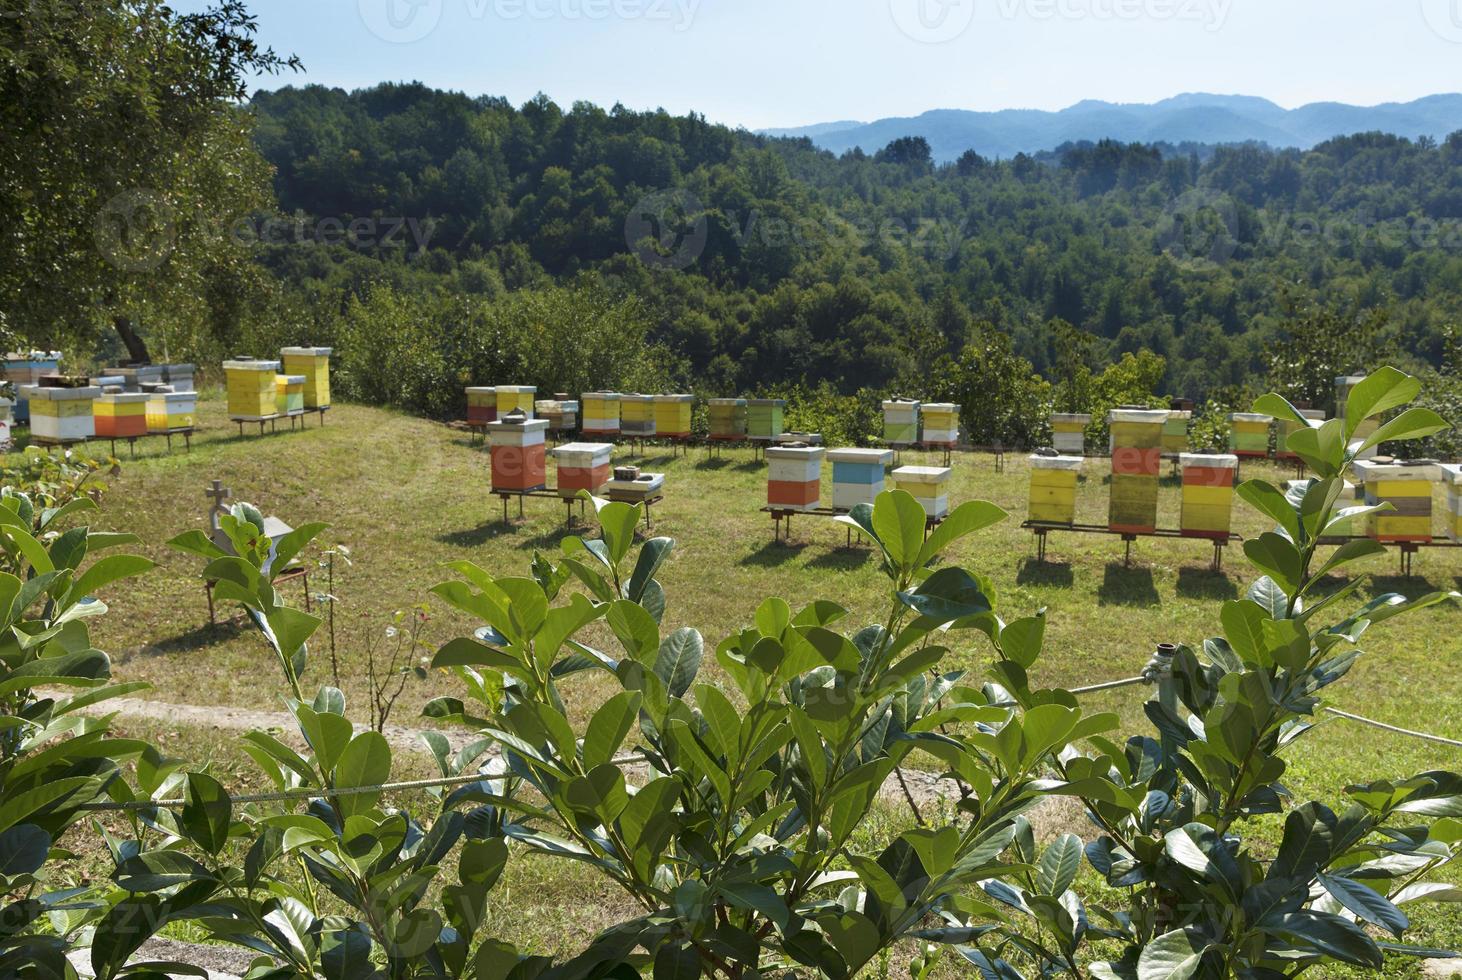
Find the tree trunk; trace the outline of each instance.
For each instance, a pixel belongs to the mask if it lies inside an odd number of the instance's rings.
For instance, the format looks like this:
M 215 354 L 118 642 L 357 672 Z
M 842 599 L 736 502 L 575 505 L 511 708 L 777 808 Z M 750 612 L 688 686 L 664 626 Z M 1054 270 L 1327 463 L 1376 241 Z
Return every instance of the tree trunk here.
M 129 317 L 118 315 L 113 317 L 114 326 L 128 351 L 130 361 L 135 364 L 150 364 L 151 360 L 146 343 L 134 330 Z

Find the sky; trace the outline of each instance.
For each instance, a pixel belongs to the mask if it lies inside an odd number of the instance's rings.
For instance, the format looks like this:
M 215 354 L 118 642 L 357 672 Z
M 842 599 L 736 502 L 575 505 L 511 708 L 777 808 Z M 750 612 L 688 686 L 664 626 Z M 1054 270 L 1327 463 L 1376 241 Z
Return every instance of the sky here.
M 580 99 L 609 106 L 702 113 L 714 121 L 754 129 L 918 114 L 930 109 L 1060 109 L 1085 99 L 1146 103 L 1186 92 L 1257 95 L 1289 108 L 1318 100 L 1370 105 L 1462 90 L 1462 0 L 249 0 L 263 43 L 304 60 L 304 74 L 260 79 L 260 87 L 313 83 L 352 89 L 386 81 L 419 81 L 438 88 L 505 97 L 518 105 L 542 91 L 565 107 Z M 175 0 L 175 9 L 197 10 L 208 0 Z

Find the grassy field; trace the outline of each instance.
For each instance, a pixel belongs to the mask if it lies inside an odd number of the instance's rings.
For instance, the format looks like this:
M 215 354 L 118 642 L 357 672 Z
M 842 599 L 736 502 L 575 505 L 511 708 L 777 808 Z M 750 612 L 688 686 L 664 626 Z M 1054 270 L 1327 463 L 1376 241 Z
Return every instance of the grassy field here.
M 383 635 L 394 611 L 426 602 L 447 561 L 471 559 L 495 574 L 524 574 L 535 550 L 554 553 L 565 535 L 563 506 L 549 500 L 530 500 L 524 522 L 503 525 L 499 500 L 489 495 L 487 454 L 466 436 L 434 423 L 364 406 L 337 406 L 324 428 L 240 438 L 226 420 L 220 400 L 209 396 L 200 404 L 202 431 L 189 454 L 149 442 L 111 479 L 99 523 L 141 535 L 141 550 L 161 565 L 124 596 L 111 596 L 114 611 L 94 629 L 96 643 L 114 655 L 118 680 L 151 682 L 150 698 L 172 703 L 279 709 L 280 678 L 266 646 L 226 609 L 210 627 L 197 559 L 167 549 L 166 539 L 206 523 L 211 479 L 293 525 L 319 520 L 331 524 L 321 543 L 349 546 L 354 565 L 337 568 L 335 586 L 342 682 L 358 720 L 365 720 L 365 648 Z M 1125 568 L 1118 538 L 1056 533 L 1046 564 L 1034 560 L 1034 538 L 1022 529 L 1028 473 L 1023 457 L 1011 457 L 1003 474 L 986 455 L 958 455 L 950 500 L 990 499 L 1011 513 L 1008 522 L 964 542 L 951 558 L 995 580 L 1006 617 L 1048 608 L 1047 652 L 1037 671 L 1041 681 L 1070 687 L 1134 675 L 1161 641 L 1196 643 L 1217 631 L 1219 601 L 1241 595 L 1254 575 L 1232 548 L 1223 573 L 1209 572 L 1210 547 L 1201 541 L 1143 540 Z M 773 543 L 771 519 L 763 513 L 764 469 L 746 449 L 711 461 L 701 449 L 679 457 L 654 449 L 637 464 L 667 474 L 666 501 L 655 508 L 655 532 L 676 538 L 676 552 L 660 576 L 670 597 L 665 627 L 695 626 L 711 645 L 749 622 L 760 599 L 777 594 L 796 604 L 829 598 L 853 609 L 855 623 L 871 622 L 885 607 L 882 579 L 866 550 L 845 548 L 843 528 L 818 518 L 795 521 L 790 544 Z M 1444 606 L 1381 627 L 1366 636 L 1366 658 L 1334 692 L 1330 704 L 1372 717 L 1462 739 L 1462 608 Z M 1462 765 L 1457 751 L 1330 719 L 1296 748 L 1286 783 L 1296 796 L 1338 802 L 1347 783 Z M 602 919 L 594 900 L 610 898 L 601 886 L 555 863 L 517 862 L 509 890 L 512 932 L 564 943 L 562 902 L 587 902 L 572 923 L 586 929 Z M 1417 556 L 1414 580 L 1396 579 L 1395 557 L 1372 560 L 1367 594 L 1396 590 L 1410 595 L 1462 586 L 1462 551 L 1438 549 Z M 229 739 L 187 726 L 135 725 L 137 732 L 165 737 L 170 755 L 213 759 L 242 782 L 248 775 Z M 1421 911 L 1415 943 L 1462 944 L 1462 917 L 1443 909 Z M 410 682 L 392 722 L 410 725 L 427 698 L 453 690 L 448 678 Z M 1081 521 L 1104 523 L 1106 498 L 1099 460 L 1092 462 L 1081 491 Z M 1131 731 L 1145 730 L 1138 691 L 1092 698 L 1089 707 L 1120 712 Z M 423 656 L 468 626 L 439 605 L 431 610 Z M 573 691 L 573 711 L 591 709 L 603 692 L 590 680 Z M 1161 524 L 1176 527 L 1179 491 L 1165 480 Z M 988 652 L 977 644 L 956 649 L 957 665 L 978 670 Z M 307 688 L 329 681 L 324 650 L 317 645 Z M 1246 535 L 1268 529 L 1253 513 L 1240 513 L 1236 529 Z M 1255 465 L 1245 475 L 1285 476 L 1276 468 Z M 324 572 L 315 570 L 309 587 L 325 591 Z M 1394 976 L 1416 975 L 1414 965 L 1396 964 Z

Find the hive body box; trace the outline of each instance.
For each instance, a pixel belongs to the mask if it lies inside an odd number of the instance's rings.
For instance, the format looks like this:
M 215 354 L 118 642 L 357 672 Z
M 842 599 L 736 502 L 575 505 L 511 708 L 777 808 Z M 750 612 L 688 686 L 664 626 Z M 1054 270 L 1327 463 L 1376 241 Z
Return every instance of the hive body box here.
M 625 394 L 620 401 L 621 423 L 621 430 L 624 435 L 639 438 L 651 438 L 657 434 L 654 400 L 653 396 L 636 394 Z
M 1230 426 L 1230 450 L 1232 454 L 1245 458 L 1267 458 L 1269 454 L 1270 440 L 1270 430 L 1274 421 L 1270 416 L 1251 413 L 1234 413 L 1229 416 Z
M 95 435 L 100 438 L 129 438 L 147 435 L 147 408 L 151 395 L 139 392 L 101 393 L 93 403 Z
M 1237 455 L 1205 455 L 1184 453 L 1180 457 L 1183 484 L 1180 526 L 1182 536 L 1227 540 L 1231 534 L 1235 476 L 1238 464 Z
M 1347 420 L 1347 411 L 1350 395 L 1355 386 L 1365 380 L 1365 376 L 1344 376 L 1336 378 L 1337 392 L 1337 418 Z M 1379 429 L 1380 422 L 1374 418 L 1362 423 L 1351 436 L 1351 441 L 1363 441 Z M 1379 453 L 1379 447 L 1372 447 L 1359 455 L 1360 459 L 1367 460 L 1375 458 Z
M 905 466 L 892 471 L 896 489 L 910 493 L 921 505 L 930 519 L 942 519 L 947 516 L 949 508 L 947 492 L 947 484 L 952 475 L 952 469 L 947 467 Z
M 1163 429 L 1162 442 L 1163 452 L 1168 455 L 1180 455 L 1187 452 L 1189 447 L 1189 431 L 1193 413 L 1185 410 L 1174 410 L 1169 412 Z
M 1052 447 L 1062 454 L 1069 456 L 1081 456 L 1085 454 L 1085 432 L 1092 420 L 1092 415 L 1086 414 L 1057 413 L 1051 416 L 1052 438 Z
M 1358 460 L 1352 466 L 1364 489 L 1366 506 L 1390 503 L 1395 510 L 1367 516 L 1366 535 L 1379 542 L 1427 543 L 1433 540 L 1432 517 L 1433 482 L 1439 475 L 1437 464 L 1409 465 Z
M 192 391 L 174 392 L 160 391 L 149 394 L 146 412 L 147 432 L 160 434 L 194 428 L 196 420 L 196 393 Z
M 653 473 L 639 473 L 632 479 L 615 476 L 605 485 L 606 494 L 611 501 L 633 504 L 643 503 L 660 494 L 664 486 L 664 475 Z
M 497 414 L 500 419 L 517 410 L 522 411 L 528 420 L 535 418 L 536 387 L 508 385 L 496 387 L 497 403 Z
M 174 393 L 196 393 L 195 377 L 195 364 L 172 364 L 164 365 L 165 383 L 172 388 Z
M 612 392 L 584 393 L 581 400 L 583 417 L 581 428 L 582 434 L 586 436 L 613 437 L 621 433 L 621 409 L 622 395 Z
M 331 404 L 330 381 L 330 357 L 333 349 L 325 347 L 288 347 L 281 350 L 284 374 L 303 376 L 303 406 L 310 409 L 328 408 Z
M 6 380 L 13 384 L 17 392 L 17 398 L 13 408 L 13 419 L 19 423 L 27 423 L 30 417 L 28 398 L 19 390 L 24 387 L 37 385 L 43 375 L 53 374 L 59 371 L 61 353 L 36 351 L 25 353 L 13 353 L 6 356 Z
M 1439 467 L 1439 475 L 1446 491 L 1445 535 L 1454 542 L 1462 543 L 1462 464 L 1444 464 Z
M 718 398 L 710 400 L 708 409 L 709 419 L 709 439 L 716 441 L 741 441 L 747 439 L 748 423 L 748 404 L 746 399 L 734 398 Z
M 93 407 L 95 400 L 103 393 L 100 387 L 64 388 L 53 388 L 29 385 L 17 388 L 18 395 L 29 403 L 32 437 L 43 442 L 66 443 L 83 441 L 96 435 Z
M 921 405 L 918 401 L 904 400 L 883 401 L 884 425 L 884 442 L 889 445 L 899 447 L 916 445 L 919 441 L 919 422 Z
M 468 422 L 473 425 L 485 425 L 497 420 L 497 393 L 495 387 L 478 387 L 466 387 Z
M 1319 428 L 1326 419 L 1325 412 L 1321 410 L 1297 409 L 1300 415 L 1306 419 L 1306 425 L 1302 427 L 1299 423 L 1290 420 L 1278 419 L 1278 432 L 1276 438 L 1276 458 L 1286 460 L 1296 460 L 1300 458 L 1286 448 L 1290 436 L 1304 428 Z
M 839 510 L 850 510 L 861 503 L 873 504 L 886 485 L 886 467 L 893 463 L 894 453 L 890 450 L 848 448 L 833 450 L 826 455 L 833 465 L 833 508 Z
M 598 497 L 610 479 L 613 445 L 597 443 L 574 443 L 552 449 L 552 454 L 557 464 L 557 489 L 560 496 L 566 499 L 576 497 L 582 490 Z
M 940 448 L 954 448 L 958 443 L 960 435 L 959 428 L 960 405 L 948 403 L 924 404 L 921 409 L 922 425 L 922 444 L 927 447 Z
M 747 435 L 751 441 L 771 442 L 784 432 L 785 401 L 778 399 L 749 399 L 747 403 L 747 416 L 748 420 Z
M 142 391 L 142 385 L 153 385 L 165 383 L 166 379 L 166 368 L 162 365 L 143 365 L 128 367 L 106 367 L 106 374 L 110 376 L 121 377 L 125 393 L 137 393 Z
M 1070 526 L 1075 523 L 1076 500 L 1079 475 L 1085 461 L 1083 456 L 1037 456 L 1030 457 L 1031 473 L 1028 518 L 1032 522 Z
M 1162 451 L 1162 432 L 1170 412 L 1163 410 L 1117 409 L 1109 413 L 1112 448 L 1109 523 L 1110 530 L 1122 533 L 1151 533 L 1156 530 L 1159 481 Z
M 276 376 L 276 412 L 282 416 L 297 416 L 304 414 L 305 404 L 306 375 L 281 374 Z
M 655 422 L 658 435 L 664 438 L 681 440 L 690 438 L 692 425 L 692 412 L 695 396 L 687 394 L 654 395 Z
M 493 491 L 525 492 L 544 489 L 546 485 L 546 433 L 548 426 L 547 421 L 527 419 L 521 422 L 497 421 L 487 425 L 491 455 L 491 487 Z
M 276 376 L 281 364 L 277 361 L 241 360 L 224 361 L 227 392 L 227 406 L 231 419 L 243 421 L 258 421 L 275 417 L 277 396 Z
M 785 446 L 770 446 L 765 450 L 769 468 L 767 498 L 769 506 L 789 510 L 805 511 L 819 509 L 821 501 L 821 468 L 825 450 L 819 447 Z
M 549 431 L 557 433 L 575 431 L 578 426 L 579 402 L 557 399 L 555 400 L 538 400 L 535 405 L 535 416 L 549 422 Z

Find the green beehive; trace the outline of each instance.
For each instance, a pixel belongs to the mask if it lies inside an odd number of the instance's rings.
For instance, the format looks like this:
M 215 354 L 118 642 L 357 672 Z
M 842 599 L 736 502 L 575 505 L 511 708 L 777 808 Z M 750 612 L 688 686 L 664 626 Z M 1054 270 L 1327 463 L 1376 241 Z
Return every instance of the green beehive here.
M 750 399 L 747 403 L 747 435 L 750 440 L 771 442 L 784 432 L 785 401 L 778 399 Z

